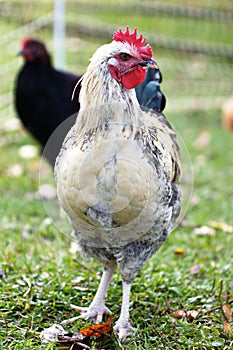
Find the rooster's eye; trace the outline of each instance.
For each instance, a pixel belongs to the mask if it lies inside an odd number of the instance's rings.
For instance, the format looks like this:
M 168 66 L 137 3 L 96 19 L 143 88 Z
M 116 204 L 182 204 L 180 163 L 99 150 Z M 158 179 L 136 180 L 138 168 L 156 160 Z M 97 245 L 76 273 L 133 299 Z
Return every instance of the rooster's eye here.
M 126 53 L 122 53 L 121 52 L 120 57 L 123 61 L 127 61 L 130 57 L 130 55 Z

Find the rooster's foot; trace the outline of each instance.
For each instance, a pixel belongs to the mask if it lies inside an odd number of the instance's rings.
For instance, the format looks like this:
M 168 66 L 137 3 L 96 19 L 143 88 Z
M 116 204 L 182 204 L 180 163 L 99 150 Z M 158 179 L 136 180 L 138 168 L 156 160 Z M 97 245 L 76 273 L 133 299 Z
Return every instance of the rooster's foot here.
M 125 338 L 130 336 L 131 335 L 130 331 L 134 331 L 136 329 L 134 328 L 133 328 L 129 322 L 123 322 L 119 319 L 116 323 L 114 327 L 114 330 L 115 332 L 118 336 L 119 340 L 123 340 Z
M 81 315 L 80 314 L 79 318 L 84 318 L 85 320 L 90 319 L 94 322 L 97 323 L 101 323 L 103 318 L 103 315 L 106 314 L 112 314 L 112 312 L 104 305 L 91 305 L 88 307 L 80 307 L 76 306 L 74 307 L 76 311 L 78 311 Z

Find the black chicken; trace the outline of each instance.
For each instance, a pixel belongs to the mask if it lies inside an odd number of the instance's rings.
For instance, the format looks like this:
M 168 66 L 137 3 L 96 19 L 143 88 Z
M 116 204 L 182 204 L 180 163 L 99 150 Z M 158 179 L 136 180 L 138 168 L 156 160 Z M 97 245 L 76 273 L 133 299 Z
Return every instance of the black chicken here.
M 18 115 L 24 126 L 41 145 L 43 149 L 45 158 L 54 166 L 57 155 L 60 149 L 65 136 L 75 121 L 76 117 L 75 113 L 79 111 L 79 104 L 78 99 L 80 88 L 79 84 L 76 88 L 74 100 L 71 99 L 74 88 L 80 78 L 80 76 L 67 72 L 56 70 L 52 65 L 50 56 L 43 42 L 32 38 L 25 38 L 22 43 L 21 49 L 19 52 L 23 57 L 25 62 L 16 79 L 15 90 L 15 107 Z M 50 137 L 54 131 L 65 119 L 66 121 L 56 134 L 56 137 L 47 144 Z
M 24 126 L 35 139 L 41 144 L 42 148 L 43 154 L 53 167 L 63 141 L 67 133 L 75 122 L 77 113 L 80 107 L 79 102 L 79 95 L 81 84 L 76 85 L 81 77 L 69 72 L 65 72 L 54 69 L 52 65 L 50 56 L 44 43 L 37 39 L 31 38 L 25 38 L 22 42 L 21 50 L 19 52 L 23 57 L 25 62 L 16 79 L 15 90 L 15 107 L 18 115 Z M 144 82 L 136 88 L 137 97 L 140 104 L 157 112 L 161 113 L 165 107 L 166 100 L 160 89 L 160 84 L 162 80 L 161 74 L 159 70 L 155 68 L 149 68 Z M 54 136 L 50 138 L 54 131 L 62 123 L 62 127 L 58 128 Z M 75 94 L 73 100 L 71 98 L 75 87 Z

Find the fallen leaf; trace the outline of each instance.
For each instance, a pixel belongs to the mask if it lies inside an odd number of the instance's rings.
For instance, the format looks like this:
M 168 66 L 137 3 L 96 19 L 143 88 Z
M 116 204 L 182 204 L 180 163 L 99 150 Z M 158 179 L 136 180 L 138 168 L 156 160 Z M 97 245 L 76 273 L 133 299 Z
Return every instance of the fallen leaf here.
M 40 162 L 38 161 L 34 161 L 30 166 L 30 170 L 33 171 L 39 171 L 40 169 Z
M 185 227 L 187 225 L 187 221 L 186 217 L 182 217 L 184 218 L 180 220 L 182 221 L 179 222 L 179 226 L 181 227 Z
M 186 311 L 184 310 L 177 310 L 173 312 L 174 317 L 178 319 L 182 319 L 182 318 L 186 317 Z
M 197 317 L 200 313 L 203 310 L 200 308 L 197 310 L 188 310 L 190 311 L 182 310 L 178 310 L 173 312 L 174 317 L 178 319 L 182 319 L 186 317 L 189 321 L 192 321 L 197 318 Z
M 191 322 L 192 321 L 197 318 L 197 317 L 200 313 L 202 309 L 200 308 L 197 310 L 191 310 L 187 311 L 187 320 L 188 318 Z
M 78 286 L 74 286 L 73 289 L 83 292 L 83 291 L 87 291 L 89 289 L 86 287 Z
M 74 344 L 78 345 L 80 349 L 91 349 L 85 344 L 79 342 L 85 338 L 85 336 L 78 332 L 76 332 L 72 333 L 67 331 L 59 324 L 53 324 L 52 326 L 48 328 L 43 330 L 40 334 L 41 341 L 42 343 L 47 344 L 56 341 L 62 341 L 62 345 L 66 345 L 63 343 L 66 342 L 69 349 Z
M 84 328 L 80 330 L 80 333 L 88 337 L 92 336 L 97 337 L 99 337 L 108 333 L 112 330 L 112 325 L 111 327 L 113 316 L 114 318 L 114 314 L 112 314 L 109 318 L 107 322 L 103 324 L 95 324 L 88 327 Z
M 29 159 L 34 158 L 38 153 L 37 147 L 33 145 L 24 145 L 19 148 L 19 154 L 22 158 Z
M 8 131 L 15 131 L 20 129 L 21 125 L 21 124 L 18 118 L 13 117 L 8 119 L 3 123 L 2 127 L 1 125 L 1 130 Z
M 193 194 L 191 199 L 191 203 L 195 206 L 197 206 L 200 202 L 200 197 L 195 194 Z
M 83 343 L 80 342 L 80 333 L 75 332 L 68 335 L 59 335 L 58 338 L 59 342 L 57 343 L 57 347 L 62 350 L 66 350 L 77 349 L 75 350 L 82 349 L 86 349 L 91 350 L 91 348 L 87 345 Z
M 161 316 L 168 314 L 171 314 L 172 313 L 170 308 L 168 305 L 167 307 L 163 309 L 160 313 Z
M 149 296 L 148 293 L 143 292 L 140 292 L 136 295 L 140 298 L 143 297 L 141 298 L 145 297 L 148 297 Z
M 229 323 L 225 321 L 224 320 L 224 325 L 223 329 L 224 333 L 232 333 L 233 331 L 233 330 Z
M 184 249 L 179 247 L 179 248 L 176 249 L 175 252 L 177 255 L 184 255 L 185 251 Z
M 53 221 L 51 217 L 47 217 L 42 221 L 41 226 L 42 224 L 45 228 L 46 227 L 50 225 L 53 224 Z
M 224 304 L 222 307 L 223 312 L 226 318 L 229 322 L 232 322 L 232 316 L 233 312 L 229 304 Z
M 210 226 L 216 229 L 218 229 L 222 230 L 226 232 L 233 233 L 233 226 L 232 226 L 228 224 L 223 222 L 212 221 L 208 224 L 210 224 Z
M 210 131 L 203 130 L 205 131 L 202 131 L 198 137 L 194 142 L 194 144 L 197 148 L 202 149 L 207 146 L 210 142 L 211 138 L 211 136 L 209 132 Z
M 201 269 L 201 265 L 196 265 L 192 267 L 191 266 L 189 273 L 194 275 L 199 274 Z
M 69 253 L 73 255 L 78 254 L 76 253 L 80 252 L 80 248 L 79 245 L 75 242 L 71 242 L 69 250 Z
M 194 229 L 194 233 L 197 235 L 205 235 L 203 236 L 207 235 L 214 236 L 216 232 L 215 229 L 208 226 L 200 226 L 202 227 L 198 227 Z
M 56 189 L 53 185 L 49 184 L 41 184 L 38 189 L 38 190 L 35 194 L 35 198 L 38 199 L 43 199 L 48 200 L 55 199 L 57 195 L 57 193 Z
M 84 281 L 84 278 L 81 276 L 77 276 L 73 279 L 72 280 L 72 284 L 73 286 L 79 284 Z
M 10 166 L 7 170 L 6 172 L 8 176 L 15 177 L 20 177 L 23 173 L 23 168 L 20 164 L 17 164 Z
M 198 155 L 197 155 L 195 159 L 195 167 L 198 168 L 205 166 L 207 161 L 205 156 L 202 154 Z
M 54 341 L 57 340 L 59 335 L 65 335 L 69 333 L 60 325 L 58 324 L 53 324 L 52 326 L 43 330 L 40 334 L 40 336 L 42 343 L 49 343 Z

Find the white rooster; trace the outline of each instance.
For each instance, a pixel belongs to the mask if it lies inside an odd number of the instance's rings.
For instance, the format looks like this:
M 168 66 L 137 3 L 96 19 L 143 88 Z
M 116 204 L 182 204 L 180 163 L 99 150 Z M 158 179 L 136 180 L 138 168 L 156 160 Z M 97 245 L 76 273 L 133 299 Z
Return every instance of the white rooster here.
M 95 52 L 83 77 L 80 95 L 80 110 L 76 123 L 68 133 L 56 162 L 55 171 L 58 195 L 61 205 L 70 218 L 81 253 L 85 256 L 91 256 L 99 260 L 104 265 L 104 272 L 97 292 L 91 304 L 87 307 L 80 307 L 79 310 L 85 319 L 89 318 L 101 323 L 103 314 L 111 312 L 105 305 L 105 298 L 112 275 L 117 266 L 121 275 L 123 287 L 122 303 L 120 316 L 114 328 L 120 339 L 128 337 L 131 326 L 129 320 L 130 292 L 131 284 L 149 258 L 155 253 L 166 239 L 180 212 L 180 192 L 176 182 L 180 176 L 179 150 L 174 132 L 162 114 L 157 114 L 151 110 L 143 111 L 137 100 L 134 88 L 144 81 L 147 67 L 158 67 L 152 56 L 152 50 L 149 44 L 145 45 L 146 39 L 137 35 L 137 28 L 131 34 L 127 26 L 125 33 L 120 29 L 115 33 L 111 43 L 102 46 Z

